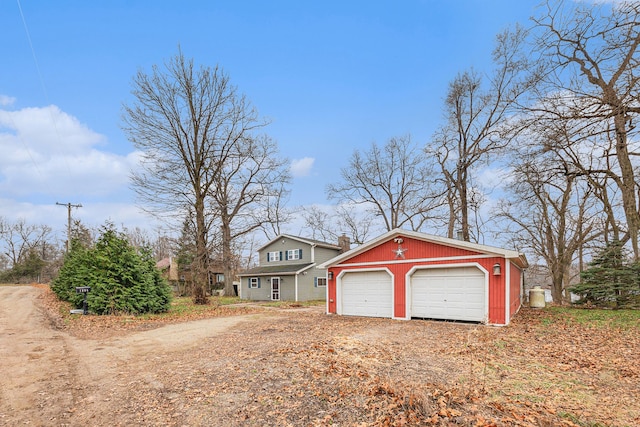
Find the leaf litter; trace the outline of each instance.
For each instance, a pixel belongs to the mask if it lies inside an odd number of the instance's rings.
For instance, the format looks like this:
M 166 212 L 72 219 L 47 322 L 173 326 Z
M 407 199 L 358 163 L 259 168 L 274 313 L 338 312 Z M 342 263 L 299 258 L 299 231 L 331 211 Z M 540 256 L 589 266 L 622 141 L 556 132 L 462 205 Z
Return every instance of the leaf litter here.
M 264 312 L 258 320 L 241 324 L 220 335 L 208 338 L 195 348 L 169 355 L 159 354 L 135 364 L 136 373 L 123 366 L 121 388 L 112 394 L 112 400 L 103 403 L 112 409 L 107 425 L 142 423 L 146 425 L 309 426 L 408 426 L 425 425 L 448 426 L 640 426 L 640 323 L 627 328 L 565 321 L 563 312 L 522 308 L 509 326 L 501 328 L 470 324 L 419 320 L 404 322 L 386 319 L 326 316 L 322 307 L 266 310 L 258 306 L 245 305 L 197 314 L 198 318 Z M 40 302 L 55 326 L 79 337 L 126 335 L 172 322 L 195 320 L 189 317 L 154 321 L 114 316 L 87 316 L 76 322 L 61 318 L 60 304 L 45 293 Z

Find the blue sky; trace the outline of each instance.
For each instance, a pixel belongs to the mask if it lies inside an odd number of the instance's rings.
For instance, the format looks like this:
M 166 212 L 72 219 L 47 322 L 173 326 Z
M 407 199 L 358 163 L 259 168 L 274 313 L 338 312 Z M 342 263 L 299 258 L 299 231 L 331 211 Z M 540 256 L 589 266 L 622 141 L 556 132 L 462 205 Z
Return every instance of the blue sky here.
M 448 0 L 364 1 L 153 1 L 131 0 L 88 1 L 4 0 L 0 2 L 1 57 L 0 80 L 0 218 L 48 224 L 61 234 L 65 230 L 67 210 L 55 203 L 81 203 L 83 207 L 74 211 L 74 216 L 91 226 L 103 224 L 106 219 L 128 227 L 144 226 L 154 223 L 135 206 L 135 199 L 128 186 L 128 175 L 138 158 L 121 129 L 121 104 L 131 101 L 131 80 L 139 69 L 147 70 L 176 54 L 178 46 L 199 65 L 221 66 L 262 115 L 273 121 L 265 131 L 278 142 L 282 155 L 292 161 L 294 176 L 290 206 L 327 205 L 325 185 L 336 180 L 354 150 L 410 133 L 414 140 L 426 144 L 442 120 L 442 106 L 448 83 L 460 72 L 470 67 L 488 71 L 496 33 L 518 22 L 528 25 L 528 18 L 533 15 L 539 0 Z

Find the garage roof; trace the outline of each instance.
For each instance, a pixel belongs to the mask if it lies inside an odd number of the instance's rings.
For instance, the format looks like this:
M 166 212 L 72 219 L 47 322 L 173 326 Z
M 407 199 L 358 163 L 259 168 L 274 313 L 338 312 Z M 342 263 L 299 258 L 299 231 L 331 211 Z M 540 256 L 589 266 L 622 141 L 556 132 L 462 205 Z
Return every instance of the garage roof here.
M 528 268 L 528 263 L 524 254 L 516 251 L 498 248 L 490 246 L 437 236 L 418 232 L 399 229 L 394 229 L 382 235 L 336 257 L 320 265 L 319 268 L 326 268 L 340 264 L 343 261 L 353 257 L 396 237 L 400 236 L 437 244 L 493 255 L 507 259 L 513 262 L 521 268 Z

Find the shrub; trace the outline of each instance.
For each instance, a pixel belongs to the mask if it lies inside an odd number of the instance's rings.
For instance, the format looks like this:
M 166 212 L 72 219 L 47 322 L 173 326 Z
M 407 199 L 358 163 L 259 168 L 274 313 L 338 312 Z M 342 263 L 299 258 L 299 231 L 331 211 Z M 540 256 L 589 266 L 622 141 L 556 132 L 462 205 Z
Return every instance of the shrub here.
M 81 307 L 84 296 L 76 293 L 75 288 L 81 286 L 88 286 L 92 289 L 87 296 L 88 308 L 91 312 L 98 314 L 107 314 L 122 313 L 135 314 L 163 312 L 169 310 L 171 299 L 171 291 L 169 286 L 156 268 L 151 252 L 147 249 L 137 250 L 129 244 L 125 236 L 114 229 L 112 225 L 107 224 L 103 229 L 101 235 L 93 248 L 85 248 L 74 242 L 57 277 L 52 283 L 52 289 L 60 299 L 70 302 L 77 307 Z

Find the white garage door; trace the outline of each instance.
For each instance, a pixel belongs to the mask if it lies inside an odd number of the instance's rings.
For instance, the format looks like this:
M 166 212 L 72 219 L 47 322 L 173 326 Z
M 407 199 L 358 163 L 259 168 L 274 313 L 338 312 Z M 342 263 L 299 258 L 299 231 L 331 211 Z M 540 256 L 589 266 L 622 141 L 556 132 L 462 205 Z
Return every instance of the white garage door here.
M 476 321 L 484 321 L 487 314 L 485 294 L 485 275 L 481 270 L 475 267 L 458 267 L 452 268 L 425 269 L 416 271 L 411 278 L 411 316 L 416 317 L 451 320 Z
M 392 278 L 386 271 L 372 271 L 370 272 L 351 272 L 344 275 L 341 280 L 341 297 L 342 315 L 348 315 L 378 317 L 392 317 L 393 312 L 392 301 Z

